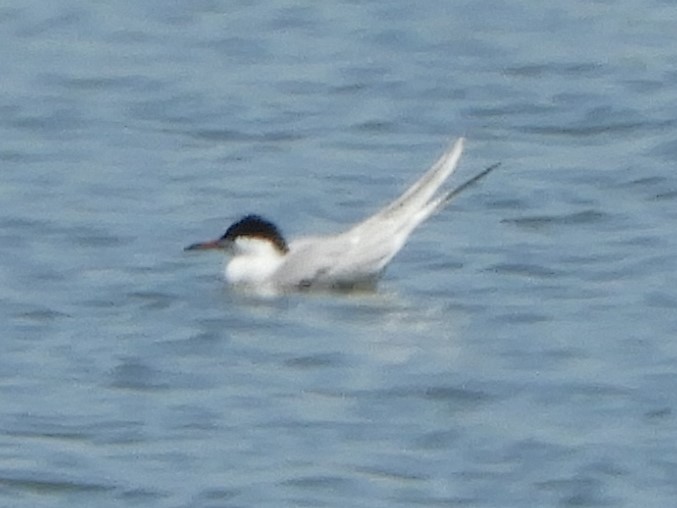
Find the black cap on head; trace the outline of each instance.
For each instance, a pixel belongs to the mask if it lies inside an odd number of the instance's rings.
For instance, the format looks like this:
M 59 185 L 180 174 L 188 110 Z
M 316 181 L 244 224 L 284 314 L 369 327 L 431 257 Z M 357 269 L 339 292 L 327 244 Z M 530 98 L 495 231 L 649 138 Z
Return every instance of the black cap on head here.
M 289 249 L 287 244 L 278 228 L 271 222 L 257 215 L 251 214 L 244 217 L 229 227 L 220 240 L 233 241 L 238 237 L 249 237 L 266 239 L 272 242 L 281 252 L 286 253 Z

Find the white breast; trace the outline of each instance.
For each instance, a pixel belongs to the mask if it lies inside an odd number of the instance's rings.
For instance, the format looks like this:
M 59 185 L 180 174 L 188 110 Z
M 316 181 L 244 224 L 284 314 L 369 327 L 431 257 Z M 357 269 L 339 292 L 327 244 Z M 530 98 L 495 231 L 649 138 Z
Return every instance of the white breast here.
M 269 282 L 274 274 L 284 261 L 284 254 L 269 241 L 264 239 L 251 237 L 245 237 L 236 239 L 232 258 L 227 263 L 225 269 L 225 276 L 228 282 L 235 285 L 248 286 L 264 286 Z

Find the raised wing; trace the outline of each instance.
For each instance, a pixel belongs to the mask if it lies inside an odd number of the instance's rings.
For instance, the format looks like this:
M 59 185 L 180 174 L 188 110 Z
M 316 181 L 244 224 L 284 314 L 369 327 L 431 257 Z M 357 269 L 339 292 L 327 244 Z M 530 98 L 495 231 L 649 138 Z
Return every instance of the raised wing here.
M 390 261 L 402 247 L 413 230 L 428 217 L 445 206 L 457 195 L 486 176 L 499 165 L 495 164 L 449 192 L 436 196 L 439 189 L 456 168 L 462 152 L 464 140 L 460 137 L 425 174 L 396 199 L 376 213 L 343 233 L 335 236 L 302 239 L 292 244 L 288 258 L 279 271 L 278 283 L 283 286 L 331 286 L 350 285 L 375 281 Z
M 437 209 L 437 202 L 444 197 L 433 199 L 439 189 L 455 170 L 463 150 L 464 139 L 460 138 L 437 160 L 430 169 L 401 195 L 375 214 L 350 229 L 341 235 L 348 249 L 333 271 L 335 274 L 348 275 L 354 271 L 379 274 L 402 247 L 413 230 Z

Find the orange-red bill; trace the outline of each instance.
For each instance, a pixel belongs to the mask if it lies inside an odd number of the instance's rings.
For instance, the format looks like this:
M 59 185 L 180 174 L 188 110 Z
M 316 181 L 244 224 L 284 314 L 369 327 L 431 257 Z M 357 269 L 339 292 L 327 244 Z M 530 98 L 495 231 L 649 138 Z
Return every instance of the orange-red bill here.
M 219 240 L 211 240 L 213 241 L 201 242 L 192 244 L 184 248 L 184 251 L 199 250 L 222 249 L 222 245 Z

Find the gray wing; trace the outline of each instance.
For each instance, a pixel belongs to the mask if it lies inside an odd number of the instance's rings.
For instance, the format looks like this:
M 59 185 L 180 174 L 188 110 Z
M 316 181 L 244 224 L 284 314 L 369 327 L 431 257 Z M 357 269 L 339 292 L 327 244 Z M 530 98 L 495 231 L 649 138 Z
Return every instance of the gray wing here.
M 402 247 L 413 230 L 428 217 L 443 207 L 456 195 L 481 179 L 498 166 L 490 167 L 453 190 L 435 197 L 436 193 L 457 167 L 463 148 L 463 138 L 459 138 L 427 172 L 400 196 L 375 214 L 341 234 L 335 236 L 301 239 L 293 243 L 287 260 L 279 270 L 278 283 L 285 286 L 339 285 L 373 281 L 378 278 L 386 266 Z
M 413 230 L 437 210 L 444 196 L 433 199 L 439 189 L 455 170 L 463 150 L 464 139 L 460 138 L 448 149 L 424 175 L 407 189 L 404 193 L 375 214 L 358 224 L 341 235 L 343 243 L 347 246 L 346 255 L 333 272 L 349 275 L 354 271 L 379 274 L 403 246 Z
M 304 238 L 293 241 L 290 245 L 290 250 L 284 262 L 277 271 L 274 277 L 275 284 L 280 287 L 296 288 L 339 285 L 343 283 L 355 282 L 370 276 L 367 270 L 360 270 L 361 263 L 354 264 L 356 269 L 350 276 L 338 268 L 345 264 L 345 257 L 350 255 L 351 248 L 344 235 L 322 237 Z

